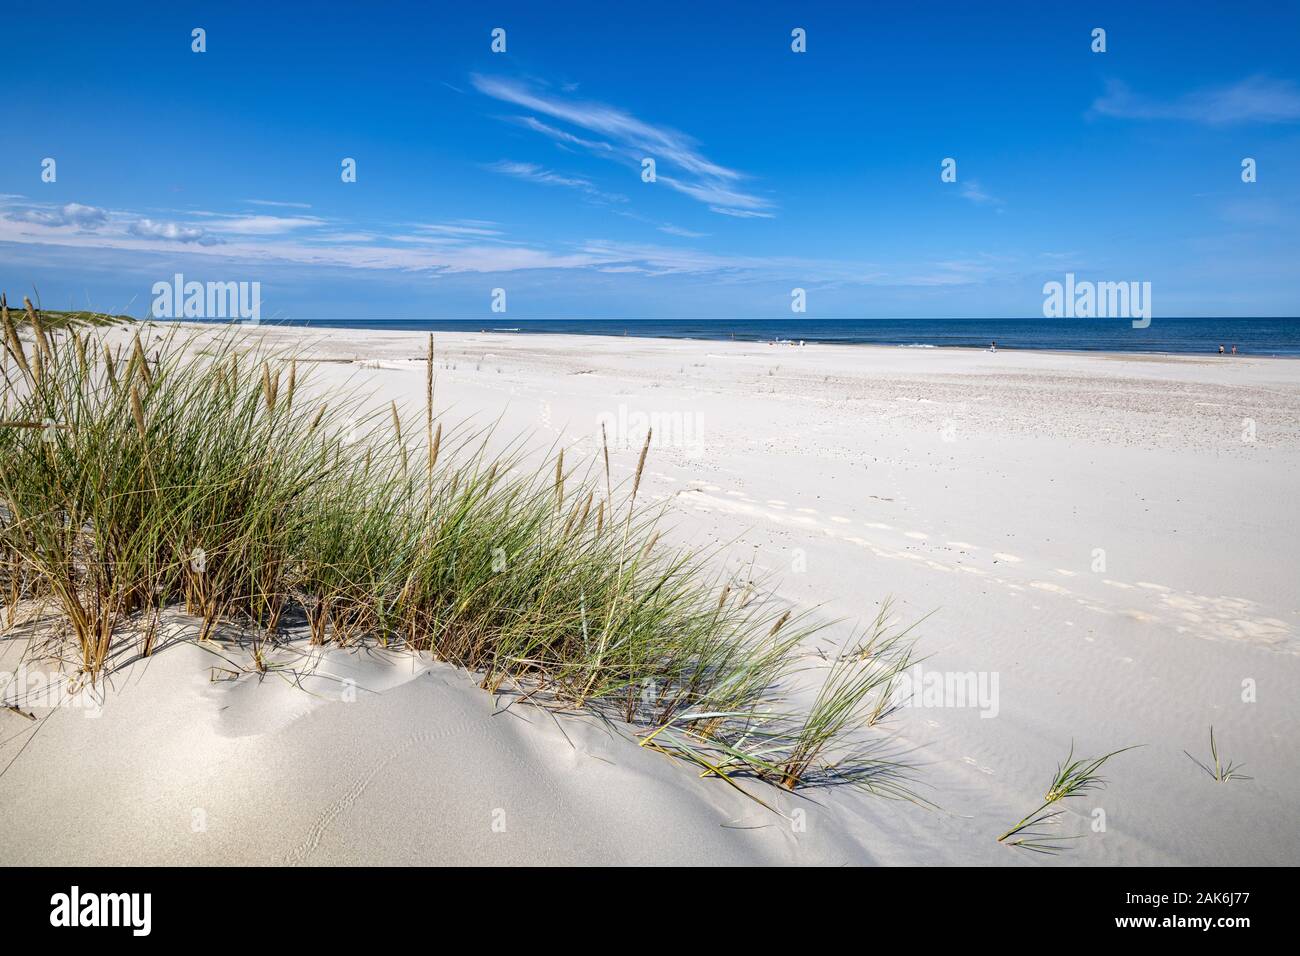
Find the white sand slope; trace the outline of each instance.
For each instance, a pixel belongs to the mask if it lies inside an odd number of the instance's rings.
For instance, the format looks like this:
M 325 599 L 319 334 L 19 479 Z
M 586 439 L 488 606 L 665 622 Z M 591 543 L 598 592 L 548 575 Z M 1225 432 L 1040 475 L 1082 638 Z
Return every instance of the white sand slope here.
M 5 826 L 0 829 L 0 860 L 7 864 L 124 864 L 325 865 L 338 864 L 606 864 L 846 862 L 853 857 L 848 839 L 834 840 L 828 823 L 819 835 L 795 834 L 789 822 L 724 787 L 702 786 L 688 767 L 637 746 L 617 728 L 583 716 L 563 719 L 486 694 L 461 671 L 386 652 L 330 650 L 316 657 L 287 651 L 278 655 L 283 670 L 231 680 L 219 655 L 192 644 L 178 644 L 116 671 L 99 717 L 81 708 L 36 709 L 37 723 L 8 715 L 0 767 L 26 748 L 0 780 Z
M 1300 361 L 1129 357 L 503 335 L 438 335 L 438 400 L 450 420 L 498 421 L 500 441 L 528 433 L 539 450 L 559 441 L 572 462 L 598 450 L 599 422 L 654 420 L 667 444 L 652 450 L 642 493 L 663 503 L 674 539 L 724 546 L 719 564 L 768 574 L 783 598 L 850 622 L 870 619 L 888 594 L 901 621 L 934 612 L 919 630 L 925 671 L 997 678 L 996 711 L 942 700 L 901 710 L 893 721 L 900 745 L 913 748 L 940 811 L 887 801 L 843 789 L 778 803 L 805 812 L 799 826 L 588 719 L 554 719 L 534 709 L 491 715 L 502 705 L 450 669 L 331 651 L 320 668 L 357 677 L 358 700 L 317 699 L 277 678 L 210 684 L 205 652 L 179 645 L 120 676 L 101 718 L 61 710 L 37 726 L 0 710 L 0 862 L 697 862 L 1076 864 L 1292 864 L 1300 863 L 1300 760 L 1294 743 L 1300 730 L 1300 586 L 1295 473 L 1300 462 Z M 266 329 L 266 337 L 320 363 L 315 386 L 330 392 L 349 382 L 418 410 L 423 402 L 423 335 Z M 993 839 L 1034 807 L 1071 742 L 1085 755 L 1143 743 L 1107 766 L 1108 789 L 1073 802 L 1059 832 L 1082 836 L 1067 853 L 1049 858 L 1004 848 Z M 1207 759 L 1211 723 L 1224 753 L 1255 779 L 1215 784 L 1182 751 Z M 634 427 L 614 434 L 615 478 L 631 472 L 640 445 Z M 811 666 L 849 630 L 846 623 L 808 651 Z M 192 833 L 192 809 L 203 808 L 208 829 Z M 493 832 L 493 811 L 504 811 L 505 832 Z

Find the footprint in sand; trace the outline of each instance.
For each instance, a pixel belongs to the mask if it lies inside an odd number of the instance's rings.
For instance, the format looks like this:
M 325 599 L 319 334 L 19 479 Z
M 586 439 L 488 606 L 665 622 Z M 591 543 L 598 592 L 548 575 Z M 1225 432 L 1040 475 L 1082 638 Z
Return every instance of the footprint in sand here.
M 912 532 L 905 532 L 904 536 L 912 539 L 921 540 L 928 540 L 928 534 L 920 532 Z
M 841 524 L 846 524 L 851 523 L 850 519 L 838 515 L 834 515 L 830 517 L 833 522 Z
M 993 556 L 995 560 L 1002 561 L 1009 563 L 1019 563 L 1023 560 L 1019 557 L 1008 553 L 996 552 Z

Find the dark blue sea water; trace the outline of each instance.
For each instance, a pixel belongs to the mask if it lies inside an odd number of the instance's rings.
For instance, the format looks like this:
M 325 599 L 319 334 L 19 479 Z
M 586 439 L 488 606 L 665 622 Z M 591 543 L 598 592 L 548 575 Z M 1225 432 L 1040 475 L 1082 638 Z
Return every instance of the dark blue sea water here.
M 1203 354 L 1217 354 L 1220 344 L 1228 351 L 1235 343 L 1239 354 L 1300 357 L 1300 318 L 1154 318 L 1146 329 L 1134 329 L 1130 320 L 1064 319 L 752 320 L 705 319 L 697 320 L 626 319 L 614 320 L 497 319 L 493 320 L 313 320 L 291 323 L 320 327 L 357 327 L 402 330 L 488 331 L 503 334 L 551 333 L 758 341 L 788 340 L 830 343 L 860 343 L 908 347 L 988 348 L 993 341 L 1001 349 Z

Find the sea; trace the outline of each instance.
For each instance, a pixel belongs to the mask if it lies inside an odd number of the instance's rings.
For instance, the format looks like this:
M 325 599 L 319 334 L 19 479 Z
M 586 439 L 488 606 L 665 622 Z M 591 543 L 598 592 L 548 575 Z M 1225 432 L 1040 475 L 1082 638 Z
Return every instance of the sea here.
M 758 319 L 508 319 L 498 316 L 491 319 L 372 319 L 340 318 L 289 320 L 287 324 L 315 327 L 370 328 L 407 331 L 474 331 L 507 335 L 556 334 L 653 337 L 683 339 L 859 344 L 919 348 L 954 348 L 987 349 L 996 342 L 997 349 L 1137 353 L 1218 354 L 1219 347 L 1245 355 L 1300 357 L 1300 318 L 1153 318 L 1147 328 L 1134 328 L 1130 319 Z

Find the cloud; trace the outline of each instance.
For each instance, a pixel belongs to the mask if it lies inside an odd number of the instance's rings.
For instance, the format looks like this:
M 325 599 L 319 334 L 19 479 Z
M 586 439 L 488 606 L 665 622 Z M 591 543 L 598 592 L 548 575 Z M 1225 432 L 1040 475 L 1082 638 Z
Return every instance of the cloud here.
M 220 239 L 210 235 L 201 227 L 183 225 L 175 222 L 157 221 L 147 218 L 142 218 L 129 224 L 127 228 L 131 235 L 148 239 L 159 239 L 173 242 L 190 243 L 199 243 L 205 245 L 213 245 L 219 243 Z
M 402 225 L 400 233 L 372 225 L 348 223 L 325 229 L 261 235 L 212 235 L 203 224 L 157 220 L 122 209 L 105 214 L 105 223 L 93 232 L 12 216 L 0 217 L 0 244 L 16 244 L 48 258 L 54 249 L 72 250 L 77 255 L 112 254 L 119 269 L 150 262 L 157 253 L 176 260 L 182 255 L 222 266 L 289 266 L 332 272 L 342 269 L 434 276 L 481 273 L 511 273 L 532 270 L 561 270 L 656 276 L 704 277 L 723 283 L 773 282 L 850 284 L 860 286 L 979 284 L 991 280 L 1000 264 L 987 260 L 902 264 L 890 269 L 866 262 L 785 256 L 716 254 L 695 248 L 595 239 L 572 243 L 556 240 L 529 242 L 512 239 L 497 223 L 471 219 Z M 691 239 L 700 235 L 668 223 L 650 223 L 664 233 Z M 221 213 L 208 213 L 210 220 L 242 218 Z M 75 210 L 67 216 L 96 216 Z
M 709 207 L 710 211 L 736 218 L 773 218 L 772 214 L 760 211 L 729 208 L 721 206 L 711 205 Z
M 639 168 L 643 157 L 655 158 L 658 181 L 707 205 L 712 211 L 745 218 L 770 217 L 771 201 L 743 190 L 744 174 L 716 163 L 704 155 L 693 138 L 674 129 L 645 122 L 623 110 L 599 102 L 563 100 L 514 80 L 473 74 L 470 81 L 481 94 L 520 106 L 604 138 L 593 142 L 530 117 L 512 119 L 559 142 L 584 146 L 595 153 Z
M 217 219 L 207 227 L 214 232 L 245 235 L 278 235 L 296 230 L 324 225 L 326 221 L 317 217 L 305 216 L 284 217 L 269 215 L 231 216 L 222 214 L 202 213 Z
M 611 151 L 615 148 L 608 142 L 586 139 L 556 128 L 542 122 L 531 116 L 519 116 L 509 118 L 529 129 L 547 136 L 562 144 L 577 145 L 594 151 L 598 150 Z
M 529 181 L 549 185 L 557 185 L 578 188 L 587 188 L 593 186 L 588 180 L 564 176 L 530 163 L 505 161 L 501 160 L 486 167 L 498 173 Z
M 497 223 L 481 220 L 460 220 L 450 223 L 418 223 L 410 226 L 418 232 L 439 236 L 444 236 L 456 238 L 475 237 L 487 238 L 501 235 L 501 231 L 496 227 Z
M 109 241 L 113 235 L 129 235 L 172 242 L 214 244 L 220 241 L 201 227 L 166 221 L 158 221 L 134 214 L 115 212 L 111 215 L 105 208 L 74 202 L 55 208 L 34 208 L 21 210 L 7 217 L 11 222 L 26 223 L 52 230 L 72 226 L 83 232 L 102 233 Z
M 650 275 L 707 275 L 738 279 L 766 281 L 777 279 L 805 282 L 826 281 L 872 282 L 882 274 L 874 267 L 859 263 L 785 256 L 716 254 L 696 249 L 662 246 L 649 243 L 630 243 L 606 240 L 590 240 L 582 246 L 583 251 L 606 261 L 606 267 L 600 271 L 637 271 Z
M 362 232 L 338 233 L 334 231 L 289 237 L 279 234 L 232 236 L 227 240 L 214 236 L 201 226 L 154 220 L 134 213 L 118 212 L 108 217 L 104 228 L 95 232 L 66 230 L 60 222 L 35 221 L 20 215 L 0 216 L 0 243 L 13 243 L 30 248 L 57 247 L 80 250 L 110 250 L 120 255 L 125 268 L 138 253 L 176 254 L 180 243 L 187 254 L 227 263 L 281 264 L 315 267 L 435 273 L 488 273 L 535 269 L 574 269 L 596 267 L 613 260 L 613 256 L 569 249 L 548 249 L 498 241 L 484 242 L 485 237 L 466 234 L 439 239 L 426 236 L 424 245 L 414 243 L 419 237 Z M 462 229 L 478 228 L 471 219 Z
M 673 225 L 674 224 L 666 223 L 656 227 L 661 231 L 668 234 L 688 238 L 703 238 L 709 234 L 694 231 Z
M 1001 205 L 1001 200 L 986 191 L 976 179 L 962 181 L 960 192 L 962 197 L 976 204 L 983 205 Z
M 1107 92 L 1092 103 L 1091 112 L 1116 118 L 1185 120 L 1213 125 L 1254 122 L 1281 123 L 1300 121 L 1300 91 L 1294 83 L 1254 76 L 1228 86 L 1202 89 L 1172 100 L 1162 100 L 1133 93 L 1122 81 L 1107 82 Z
M 372 233 L 362 232 L 344 232 L 340 233 L 327 233 L 315 237 L 315 241 L 330 243 L 363 243 L 373 241 L 382 237 Z
M 247 199 L 243 201 L 252 205 L 274 207 L 281 207 L 307 209 L 311 209 L 311 204 L 307 203 L 283 201 L 277 201 L 254 199 Z
M 108 220 L 107 211 L 101 208 L 73 202 L 52 210 L 30 209 L 17 214 L 17 218 L 28 222 L 50 226 L 76 226 L 83 229 L 95 229 L 105 224 Z
M 532 163 L 501 160 L 486 167 L 492 171 L 523 180 L 545 185 L 556 185 L 580 190 L 590 198 L 603 202 L 626 202 L 628 197 L 604 192 L 595 187 L 589 180 L 560 174 Z

